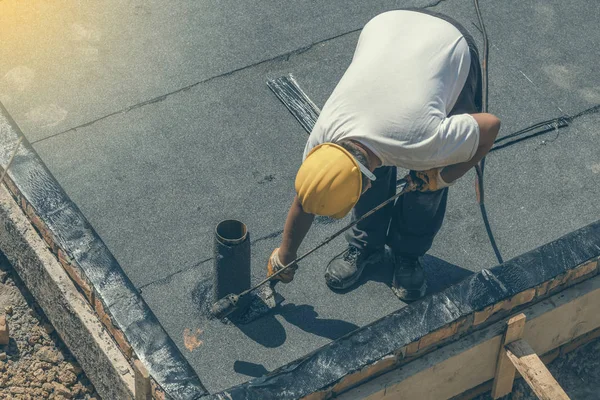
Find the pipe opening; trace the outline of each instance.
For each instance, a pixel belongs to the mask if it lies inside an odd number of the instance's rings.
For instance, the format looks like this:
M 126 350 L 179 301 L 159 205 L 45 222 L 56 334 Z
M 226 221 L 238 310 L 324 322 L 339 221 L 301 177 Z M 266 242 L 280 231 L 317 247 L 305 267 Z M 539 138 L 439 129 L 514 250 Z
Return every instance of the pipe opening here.
M 218 241 L 224 244 L 229 245 L 233 245 L 238 244 L 242 242 L 246 239 L 248 233 L 247 228 L 245 224 L 239 221 L 235 220 L 224 220 L 217 225 L 216 230 L 216 236 Z

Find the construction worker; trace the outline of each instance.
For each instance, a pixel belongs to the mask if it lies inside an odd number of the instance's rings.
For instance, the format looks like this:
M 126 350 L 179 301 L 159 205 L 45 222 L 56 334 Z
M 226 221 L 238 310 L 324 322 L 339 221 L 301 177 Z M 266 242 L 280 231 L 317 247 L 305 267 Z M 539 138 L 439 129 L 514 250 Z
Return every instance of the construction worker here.
M 421 10 L 395 10 L 378 15 L 368 22 L 362 31 L 351 63 L 324 106 L 306 145 L 303 162 L 295 179 L 296 194 L 286 220 L 281 244 L 270 256 L 267 268 L 269 276 L 296 258 L 298 249 L 317 214 L 341 219 L 351 211 L 355 220 L 393 195 L 396 189 L 397 167 L 410 169 L 422 188 L 404 195 L 358 224 L 347 233 L 348 248 L 330 261 L 325 270 L 326 284 L 333 289 L 346 289 L 357 281 L 365 268 L 379 264 L 383 259 L 385 244 L 393 251 L 395 263 L 392 286 L 394 293 L 404 301 L 414 301 L 425 294 L 426 280 L 420 259 L 430 248 L 444 217 L 449 186 L 473 167 L 489 152 L 500 129 L 500 121 L 496 116 L 481 112 L 481 71 L 477 49 L 471 36 L 460 24 L 443 15 Z M 278 276 L 285 284 L 293 279 L 297 264 Z

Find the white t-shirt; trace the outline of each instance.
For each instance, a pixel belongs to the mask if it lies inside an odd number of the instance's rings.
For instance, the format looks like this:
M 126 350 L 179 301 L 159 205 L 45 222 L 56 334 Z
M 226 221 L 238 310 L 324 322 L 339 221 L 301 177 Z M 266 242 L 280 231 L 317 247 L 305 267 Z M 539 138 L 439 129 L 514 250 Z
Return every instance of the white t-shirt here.
M 324 106 L 307 143 L 304 154 L 304 159 L 313 147 L 324 142 L 338 142 L 343 139 L 353 139 L 367 147 L 382 160 L 383 165 L 422 170 L 468 161 L 475 155 L 479 141 L 479 126 L 470 114 L 447 116 L 452 109 L 466 81 L 470 66 L 470 55 L 467 43 L 458 29 L 451 24 L 437 17 L 413 11 L 398 10 L 380 14 L 368 22 L 362 31 L 352 62 Z

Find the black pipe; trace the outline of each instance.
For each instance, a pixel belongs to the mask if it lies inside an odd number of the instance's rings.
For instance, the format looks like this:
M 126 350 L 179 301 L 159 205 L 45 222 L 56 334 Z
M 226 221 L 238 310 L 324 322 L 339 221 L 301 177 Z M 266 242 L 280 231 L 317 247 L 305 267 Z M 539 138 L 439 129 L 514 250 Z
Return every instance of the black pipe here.
M 245 224 L 236 220 L 224 220 L 217 225 L 215 229 L 214 252 L 214 274 L 213 297 L 214 303 L 229 294 L 243 292 L 251 287 L 250 235 Z

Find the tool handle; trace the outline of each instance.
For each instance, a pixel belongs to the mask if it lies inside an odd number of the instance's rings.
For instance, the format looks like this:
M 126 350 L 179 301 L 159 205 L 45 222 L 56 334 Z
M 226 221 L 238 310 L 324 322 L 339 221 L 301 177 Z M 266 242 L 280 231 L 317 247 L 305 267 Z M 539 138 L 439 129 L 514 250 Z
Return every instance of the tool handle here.
M 258 284 L 239 295 L 244 295 L 271 280 L 286 270 L 291 266 L 299 262 L 343 233 L 393 201 L 405 193 L 414 191 L 417 187 L 415 183 L 407 176 L 397 181 L 397 187 L 401 187 L 400 191 L 388 199 L 366 213 L 358 219 L 345 226 L 327 238 L 321 243 L 307 252 L 292 261 L 275 273 L 269 276 Z

